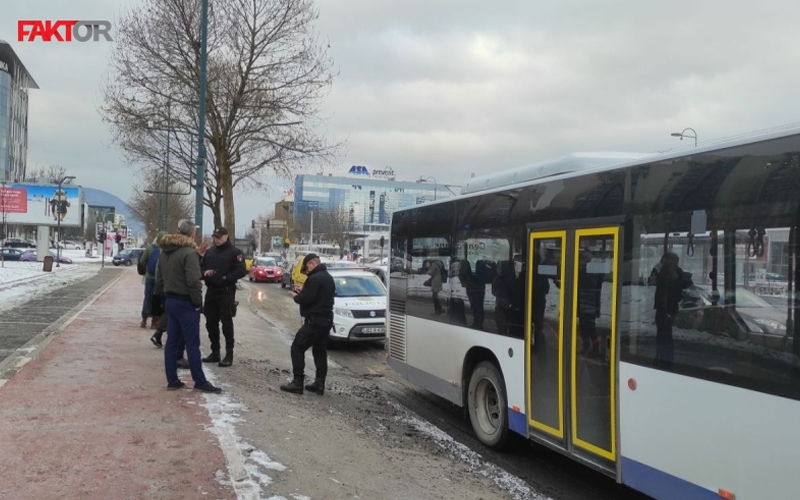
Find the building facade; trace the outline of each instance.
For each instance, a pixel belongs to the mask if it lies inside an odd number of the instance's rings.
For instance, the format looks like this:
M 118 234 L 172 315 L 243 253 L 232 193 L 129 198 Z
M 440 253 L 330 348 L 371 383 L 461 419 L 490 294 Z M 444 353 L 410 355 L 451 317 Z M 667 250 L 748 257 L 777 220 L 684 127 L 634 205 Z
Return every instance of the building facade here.
M 37 85 L 8 43 L 0 40 L 0 180 L 12 182 L 22 182 L 25 176 L 27 155 L 28 133 L 28 89 L 38 89 Z
M 349 218 L 350 232 L 365 232 L 387 231 L 394 211 L 398 209 L 426 202 L 453 196 L 453 192 L 445 185 L 432 182 L 396 181 L 392 170 L 374 170 L 370 172 L 366 167 L 353 166 L 347 175 L 338 176 L 330 175 L 300 175 L 296 177 L 294 193 L 294 221 L 307 220 L 311 212 L 320 213 L 336 208 L 343 208 Z

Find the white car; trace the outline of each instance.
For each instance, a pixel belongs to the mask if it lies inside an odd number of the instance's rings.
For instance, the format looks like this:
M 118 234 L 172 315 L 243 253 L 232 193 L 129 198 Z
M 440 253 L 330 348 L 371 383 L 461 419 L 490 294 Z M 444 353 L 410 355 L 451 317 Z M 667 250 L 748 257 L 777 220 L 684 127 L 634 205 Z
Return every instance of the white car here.
M 74 241 L 66 240 L 64 240 L 59 243 L 62 249 L 77 250 L 82 250 L 83 248 L 84 247 L 80 244 Z
M 386 336 L 386 288 L 381 280 L 374 273 L 367 271 L 342 268 L 333 268 L 328 270 L 334 280 L 336 287 L 336 292 L 334 304 L 334 324 L 329 339 L 334 342 L 354 342 L 384 340 Z

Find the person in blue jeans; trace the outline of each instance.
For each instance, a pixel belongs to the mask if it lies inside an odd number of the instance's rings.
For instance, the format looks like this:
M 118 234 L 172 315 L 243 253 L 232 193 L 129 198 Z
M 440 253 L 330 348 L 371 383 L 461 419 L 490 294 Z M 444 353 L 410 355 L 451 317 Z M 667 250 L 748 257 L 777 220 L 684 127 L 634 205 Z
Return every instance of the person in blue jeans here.
M 200 263 L 197 247 L 194 242 L 195 226 L 193 222 L 185 219 L 179 222 L 179 234 L 170 234 L 163 237 L 160 246 L 161 250 L 159 276 L 159 288 L 164 290 L 166 315 L 168 315 L 167 340 L 164 351 L 165 371 L 169 389 L 179 389 L 187 385 L 178 378 L 177 358 L 180 340 L 184 341 L 191 375 L 196 390 L 218 393 L 221 389 L 211 384 L 206 378 L 202 367 L 199 336 L 202 301 L 202 281 Z

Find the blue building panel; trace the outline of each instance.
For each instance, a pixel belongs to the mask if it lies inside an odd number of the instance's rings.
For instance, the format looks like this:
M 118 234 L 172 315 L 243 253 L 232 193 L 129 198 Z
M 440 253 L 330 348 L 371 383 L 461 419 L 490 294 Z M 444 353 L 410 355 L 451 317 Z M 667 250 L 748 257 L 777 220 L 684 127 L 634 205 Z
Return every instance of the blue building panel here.
M 394 210 L 422 203 L 452 196 L 451 192 L 442 185 L 429 182 L 398 181 L 391 178 L 375 178 L 374 174 L 385 175 L 394 174 L 389 170 L 376 170 L 371 173 L 365 166 L 352 166 L 347 176 L 318 175 L 298 175 L 295 180 L 294 220 L 305 220 L 311 211 L 325 211 L 337 207 L 342 207 L 348 212 L 353 230 L 361 230 L 365 224 L 389 224 Z

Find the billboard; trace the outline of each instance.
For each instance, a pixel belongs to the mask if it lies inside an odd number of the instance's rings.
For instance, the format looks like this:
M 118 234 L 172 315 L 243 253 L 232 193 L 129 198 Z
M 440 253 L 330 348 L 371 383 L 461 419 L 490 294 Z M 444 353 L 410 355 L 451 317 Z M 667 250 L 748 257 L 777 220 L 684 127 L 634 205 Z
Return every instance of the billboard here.
M 59 191 L 58 186 L 49 185 L 23 184 L 10 183 L 0 187 L 0 212 L 5 213 L 8 224 L 57 226 L 60 220 L 60 226 L 81 226 L 81 188 L 73 186 L 62 186 Z

